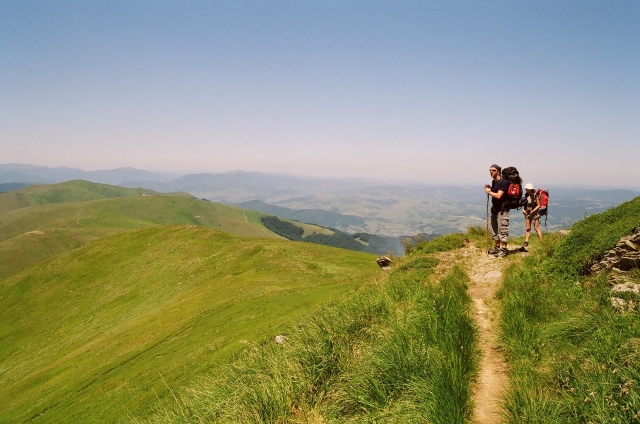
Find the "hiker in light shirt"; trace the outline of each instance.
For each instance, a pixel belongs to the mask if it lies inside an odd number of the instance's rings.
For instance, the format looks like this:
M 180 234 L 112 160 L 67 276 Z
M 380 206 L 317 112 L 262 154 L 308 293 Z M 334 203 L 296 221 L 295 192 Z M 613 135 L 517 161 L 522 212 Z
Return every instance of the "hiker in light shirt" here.
M 540 221 L 540 213 L 541 207 L 540 196 L 536 192 L 533 185 L 530 183 L 525 184 L 525 196 L 523 204 L 523 212 L 525 219 L 526 226 L 524 247 L 528 247 L 532 224 L 538 236 L 539 240 L 542 240 L 542 233 L 539 227 Z

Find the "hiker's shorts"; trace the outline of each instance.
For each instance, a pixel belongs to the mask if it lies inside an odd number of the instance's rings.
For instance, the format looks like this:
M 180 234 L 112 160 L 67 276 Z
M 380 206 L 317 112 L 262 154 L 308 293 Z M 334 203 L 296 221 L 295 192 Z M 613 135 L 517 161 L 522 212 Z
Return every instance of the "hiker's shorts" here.
M 493 241 L 499 241 L 504 243 L 508 243 L 509 223 L 509 210 L 491 214 L 491 233 Z

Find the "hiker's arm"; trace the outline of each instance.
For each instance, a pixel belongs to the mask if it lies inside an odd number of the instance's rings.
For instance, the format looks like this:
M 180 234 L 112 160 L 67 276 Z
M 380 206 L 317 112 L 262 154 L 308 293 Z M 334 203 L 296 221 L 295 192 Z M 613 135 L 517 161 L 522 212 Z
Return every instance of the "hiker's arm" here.
M 540 201 L 540 196 L 536 196 L 536 206 L 531 212 L 531 214 L 533 214 L 539 210 L 541 206 Z
M 499 199 L 503 196 L 504 192 L 503 190 L 498 190 L 498 192 L 492 192 L 490 188 L 486 187 L 488 188 L 485 188 L 486 193 L 493 197 L 497 199 Z

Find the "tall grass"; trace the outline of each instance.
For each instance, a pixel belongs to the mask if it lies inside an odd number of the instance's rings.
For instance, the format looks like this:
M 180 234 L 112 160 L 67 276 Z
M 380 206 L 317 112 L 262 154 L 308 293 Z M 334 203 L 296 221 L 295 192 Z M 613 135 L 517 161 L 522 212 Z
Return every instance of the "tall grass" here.
M 501 340 L 506 349 L 511 369 L 511 383 L 505 405 L 505 417 L 509 423 L 616 423 L 639 423 L 640 418 L 640 317 L 637 310 L 619 314 L 612 309 L 610 298 L 610 287 L 606 275 L 583 275 L 586 266 L 640 223 L 639 198 L 610 211 L 587 218 L 574 226 L 566 239 L 547 237 L 541 248 L 521 263 L 512 265 L 505 275 L 503 287 L 498 294 L 502 307 Z M 639 283 L 638 272 L 627 277 Z
M 630 234 L 634 228 L 640 226 L 640 196 L 615 208 L 610 209 L 600 214 L 592 215 L 574 224 L 569 235 L 554 250 L 554 265 L 559 271 L 566 272 L 586 274 L 589 266 L 600 258 L 603 252 L 613 247 L 620 237 Z
M 180 385 L 231 359 L 233 355 L 247 346 L 245 340 L 264 340 L 272 337 L 274 328 L 282 328 L 300 320 L 307 308 L 312 308 L 348 293 L 380 273 L 372 255 L 305 243 L 246 238 L 194 226 L 153 228 L 104 238 L 0 282 L 0 422 L 95 422 L 117 422 L 127 410 L 133 415 L 146 416 L 172 403 Z
M 291 331 L 285 344 L 268 343 L 248 349 L 232 364 L 216 372 L 214 376 L 201 382 L 198 389 L 185 391 L 179 404 L 173 411 L 163 411 L 152 419 L 157 422 L 201 421 L 270 423 L 291 422 L 415 422 L 462 423 L 467 421 L 471 410 L 470 383 L 476 369 L 475 331 L 470 314 L 470 299 L 466 292 L 468 278 L 460 268 L 454 268 L 442 281 L 433 281 L 433 270 L 437 263 L 436 259 L 423 255 L 411 255 L 384 280 L 342 301 L 326 307 L 309 317 Z
M 403 243 L 405 254 L 418 253 L 427 254 L 448 251 L 464 247 L 466 242 L 472 241 L 479 242 L 485 238 L 485 230 L 480 227 L 469 227 L 466 234 L 458 233 L 454 233 L 441 236 L 429 241 L 421 239 L 405 239 Z

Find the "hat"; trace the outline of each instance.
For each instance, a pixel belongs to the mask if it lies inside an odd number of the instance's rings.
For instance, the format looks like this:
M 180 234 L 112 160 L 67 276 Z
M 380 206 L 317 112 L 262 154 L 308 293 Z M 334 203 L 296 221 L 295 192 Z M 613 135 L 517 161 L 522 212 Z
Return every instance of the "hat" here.
M 528 183 L 525 185 L 525 189 L 528 190 L 534 190 L 534 186 L 530 183 Z

